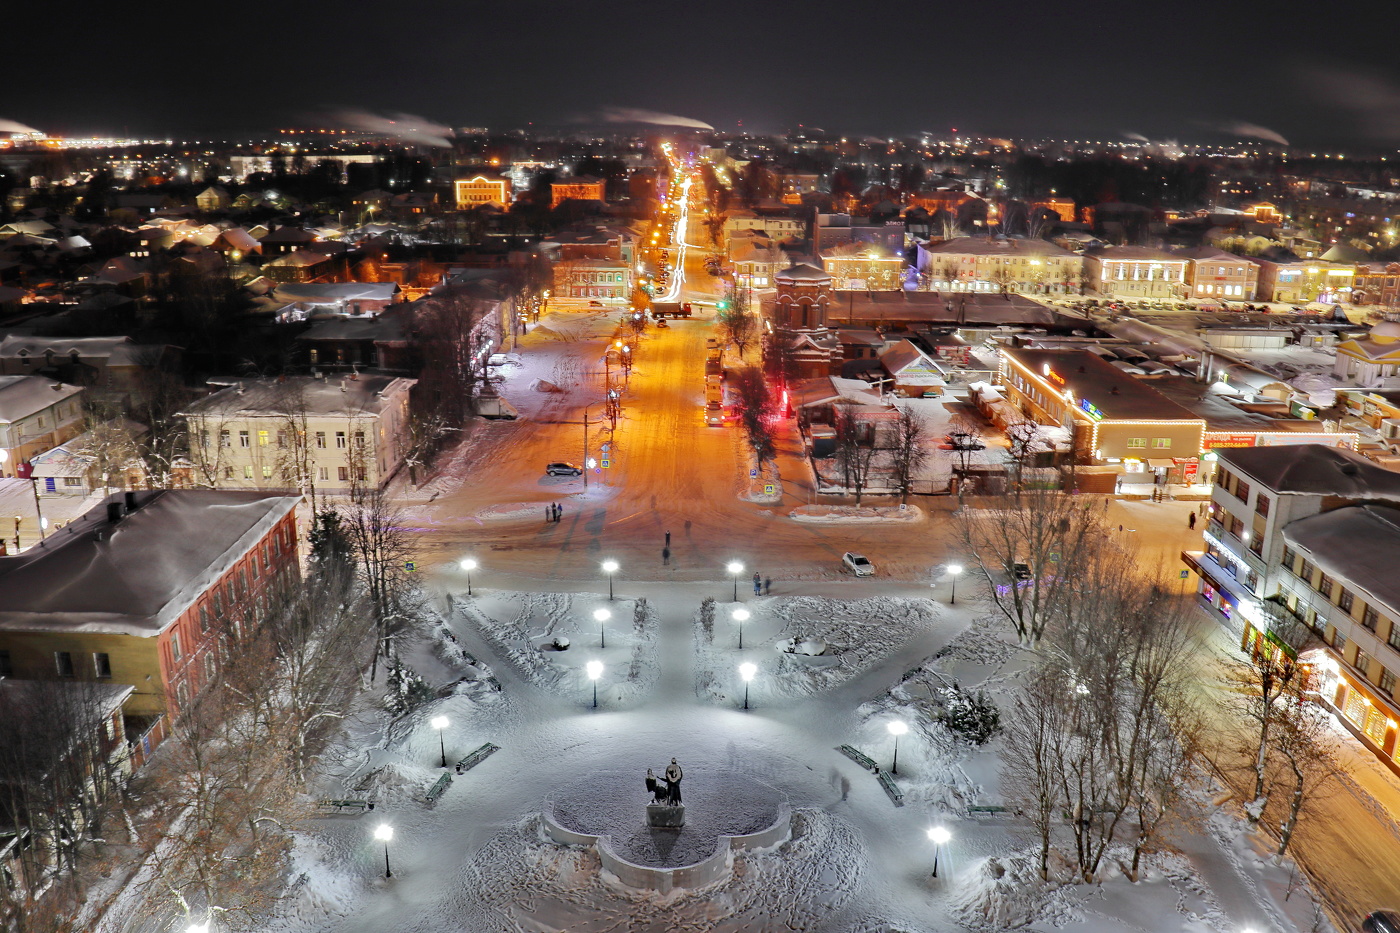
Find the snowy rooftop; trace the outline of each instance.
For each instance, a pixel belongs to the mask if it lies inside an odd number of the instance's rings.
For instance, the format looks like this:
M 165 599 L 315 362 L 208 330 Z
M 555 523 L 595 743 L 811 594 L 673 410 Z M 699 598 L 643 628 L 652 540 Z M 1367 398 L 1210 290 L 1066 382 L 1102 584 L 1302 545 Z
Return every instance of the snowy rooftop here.
M 218 414 L 226 418 L 236 416 L 283 416 L 304 410 L 313 415 L 359 417 L 376 415 L 395 400 L 404 397 L 417 380 L 385 375 L 361 374 L 321 379 L 308 376 L 291 376 L 280 380 L 253 378 L 238 381 L 189 407 L 186 413 L 208 415 Z
M 1368 602 L 1378 602 L 1387 607 L 1392 615 L 1400 614 L 1400 581 L 1394 569 L 1400 564 L 1400 510 L 1384 506 L 1362 506 L 1337 509 L 1295 521 L 1284 527 L 1284 540 L 1301 551 L 1326 574 L 1346 581 L 1369 596 Z
M 56 382 L 51 379 L 34 376 L 15 375 L 11 376 L 0 376 L 0 423 L 17 421 L 44 410 L 71 396 L 80 394 L 83 389 Z
M 115 523 L 109 522 L 107 504 L 122 501 L 121 493 L 108 497 L 103 503 L 18 556 L 0 557 L 0 631 L 98 632 L 150 637 L 160 633 L 186 610 L 190 604 L 300 503 L 302 497 L 216 490 L 167 490 L 135 493 L 138 508 Z
M 1003 349 L 1004 357 L 1018 362 L 1026 369 L 1039 377 L 1047 367 L 1062 378 L 1064 387 L 1076 400 L 1086 399 L 1102 411 L 1108 420 L 1145 420 L 1160 421 L 1197 420 L 1199 416 L 1149 386 L 1112 366 L 1096 354 L 1083 350 L 1018 349 Z
M 1326 495 L 1360 499 L 1372 498 L 1400 501 L 1400 474 L 1377 466 L 1359 455 L 1346 450 L 1318 444 L 1303 444 L 1268 447 L 1222 449 L 1218 453 L 1222 464 L 1277 493 L 1311 495 Z

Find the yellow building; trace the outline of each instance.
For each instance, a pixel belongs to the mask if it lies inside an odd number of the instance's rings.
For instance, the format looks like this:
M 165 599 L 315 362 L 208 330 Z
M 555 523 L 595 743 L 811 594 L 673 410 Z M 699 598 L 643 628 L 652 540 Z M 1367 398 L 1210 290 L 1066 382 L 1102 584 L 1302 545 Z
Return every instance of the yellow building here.
M 498 175 L 478 174 L 471 177 L 454 180 L 454 185 L 456 206 L 458 210 L 491 205 L 503 208 L 509 206 L 512 200 L 511 180 Z
M 821 261 L 824 269 L 831 277 L 834 289 L 875 290 L 894 290 L 899 288 L 901 276 L 905 264 L 903 257 L 878 244 L 852 242 L 821 251 Z
M 578 176 L 567 180 L 551 183 L 551 208 L 556 207 L 565 200 L 598 201 L 605 201 L 606 181 L 588 176 Z

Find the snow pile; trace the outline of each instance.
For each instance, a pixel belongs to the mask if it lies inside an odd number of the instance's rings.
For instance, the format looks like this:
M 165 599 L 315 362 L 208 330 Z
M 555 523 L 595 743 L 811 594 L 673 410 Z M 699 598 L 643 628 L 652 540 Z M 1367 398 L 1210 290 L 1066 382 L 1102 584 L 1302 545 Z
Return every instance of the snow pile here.
M 795 521 L 830 524 L 884 523 L 912 523 L 922 521 L 926 516 L 922 509 L 914 506 L 880 507 L 876 506 L 809 505 L 796 507 L 788 514 Z
M 514 521 L 533 520 L 544 522 L 545 518 L 545 503 L 504 503 L 487 507 L 476 512 L 475 517 L 482 521 Z
M 560 393 L 563 391 L 558 385 L 543 379 L 536 379 L 531 381 L 529 388 L 533 391 L 544 393 Z

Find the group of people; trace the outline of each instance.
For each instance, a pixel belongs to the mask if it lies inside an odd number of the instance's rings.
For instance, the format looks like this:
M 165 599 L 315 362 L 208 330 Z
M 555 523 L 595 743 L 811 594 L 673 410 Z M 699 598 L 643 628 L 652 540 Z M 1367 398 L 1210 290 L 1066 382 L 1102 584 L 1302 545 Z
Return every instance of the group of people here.
M 546 518 L 547 522 L 556 522 L 560 521 L 562 514 L 562 507 L 559 503 L 556 502 L 546 505 Z
M 771 578 L 762 577 L 758 572 L 755 572 L 752 579 L 754 590 L 754 595 L 769 595 L 771 588 Z

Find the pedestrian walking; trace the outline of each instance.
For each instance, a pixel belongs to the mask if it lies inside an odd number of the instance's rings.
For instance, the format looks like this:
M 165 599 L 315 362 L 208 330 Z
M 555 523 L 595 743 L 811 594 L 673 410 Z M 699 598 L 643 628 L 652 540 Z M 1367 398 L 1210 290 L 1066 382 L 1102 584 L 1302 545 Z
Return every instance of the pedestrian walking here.
M 1196 523 L 1197 514 L 1194 511 L 1189 514 L 1188 519 L 1188 528 L 1194 530 Z
M 769 595 L 771 587 L 771 578 L 765 577 L 763 583 L 763 595 Z
M 665 533 L 665 546 L 668 548 L 671 540 L 671 534 L 668 529 Z
M 754 595 L 761 595 L 761 577 L 759 573 L 755 572 L 753 579 Z
M 555 508 L 555 521 L 557 522 L 561 520 L 562 516 L 562 505 L 556 503 Z
M 553 521 L 553 508 L 552 504 L 546 504 L 546 519 L 547 523 Z
M 662 554 L 663 562 L 663 566 L 669 566 L 670 551 L 669 547 L 663 547 Z

